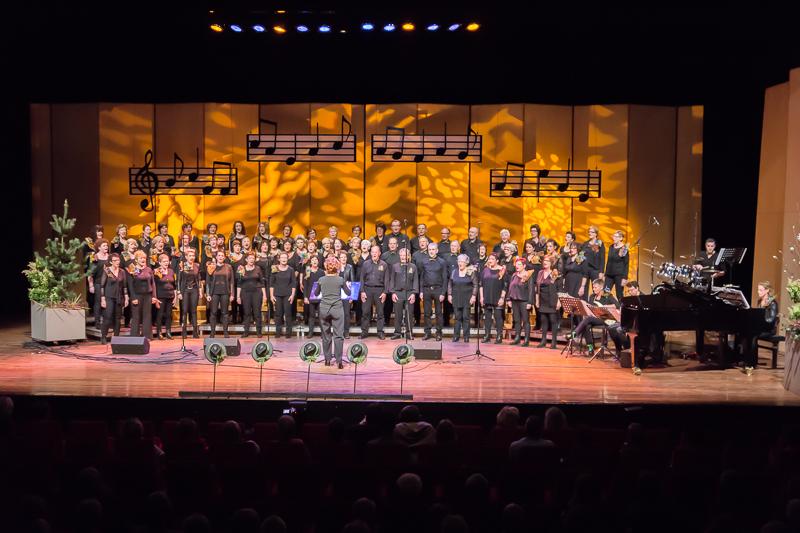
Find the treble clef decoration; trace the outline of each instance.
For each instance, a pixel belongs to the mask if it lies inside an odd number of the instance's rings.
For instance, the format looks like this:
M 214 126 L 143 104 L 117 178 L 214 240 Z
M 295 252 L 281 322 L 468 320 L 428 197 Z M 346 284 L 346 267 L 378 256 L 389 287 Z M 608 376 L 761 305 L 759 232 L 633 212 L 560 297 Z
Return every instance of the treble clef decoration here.
M 145 155 L 145 164 L 136 174 L 134 182 L 137 189 L 142 193 L 149 196 L 149 200 L 145 199 L 140 202 L 141 209 L 146 212 L 152 212 L 155 208 L 154 197 L 159 188 L 159 181 L 157 176 L 149 170 L 153 156 L 152 151 L 148 150 Z

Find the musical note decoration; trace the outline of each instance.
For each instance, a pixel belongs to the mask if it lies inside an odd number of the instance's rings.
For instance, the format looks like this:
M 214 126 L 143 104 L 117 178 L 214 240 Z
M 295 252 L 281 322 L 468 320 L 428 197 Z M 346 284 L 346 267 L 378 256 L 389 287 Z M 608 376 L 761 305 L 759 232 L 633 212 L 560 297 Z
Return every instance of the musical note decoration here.
M 278 126 L 277 122 L 259 118 L 259 125 L 258 134 L 247 134 L 247 160 L 257 162 L 282 162 L 290 166 L 298 162 L 356 162 L 357 137 L 352 131 L 352 124 L 343 116 L 341 116 L 341 134 L 319 134 L 319 123 L 316 124 L 316 134 L 278 134 Z M 263 125 L 271 126 L 272 131 L 264 134 Z M 345 134 L 345 124 L 347 124 L 347 131 Z
M 427 135 L 423 129 L 422 135 L 406 135 L 403 128 L 388 126 L 385 134 L 372 134 L 372 162 L 388 161 L 421 163 L 426 162 L 460 162 L 477 163 L 482 161 L 482 136 L 477 134 L 472 128 L 468 128 L 467 135 L 447 135 L 447 125 L 445 122 L 444 135 Z
M 155 195 L 210 195 L 217 194 L 225 196 L 238 194 L 238 170 L 229 162 L 214 161 L 211 168 L 203 168 L 199 166 L 199 147 L 196 158 L 196 165 L 192 172 L 186 173 L 183 159 L 174 152 L 172 167 L 159 168 L 151 167 L 153 156 L 152 150 L 148 150 L 145 155 L 145 163 L 143 167 L 135 167 L 129 168 L 129 194 L 133 196 L 146 196 L 150 197 L 141 201 L 140 206 L 145 212 L 151 212 L 155 207 Z
M 505 169 L 490 169 L 490 196 L 503 197 L 565 198 L 578 200 L 583 203 L 591 198 L 600 198 L 602 190 L 602 170 L 533 170 L 525 169 L 524 165 L 508 162 Z

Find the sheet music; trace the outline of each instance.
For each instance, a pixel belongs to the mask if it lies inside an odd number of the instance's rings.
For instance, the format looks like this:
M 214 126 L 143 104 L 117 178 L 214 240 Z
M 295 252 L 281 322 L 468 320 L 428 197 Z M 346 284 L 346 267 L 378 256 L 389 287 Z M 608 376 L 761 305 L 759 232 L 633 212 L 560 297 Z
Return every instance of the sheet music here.
M 712 287 L 712 294 L 727 303 L 736 307 L 745 309 L 749 309 L 750 306 L 745 296 L 741 290 L 724 287 Z
M 372 161 L 377 162 L 387 161 L 402 162 L 457 162 L 478 163 L 482 161 L 482 135 L 473 134 L 465 135 L 439 135 L 426 133 L 422 135 L 382 134 L 372 134 Z
M 238 195 L 238 170 L 229 163 L 215 162 L 214 168 L 193 168 L 191 173 L 185 174 L 183 168 L 171 167 L 162 168 L 152 167 L 135 167 L 129 168 L 129 194 L 135 196 L 172 195 L 208 195 L 212 194 L 229 195 Z
M 582 194 L 587 194 L 589 198 L 600 198 L 602 186 L 602 170 L 547 170 L 546 174 L 538 170 L 528 169 L 490 169 L 490 196 L 505 197 L 511 197 L 516 190 L 516 196 L 543 198 L 577 198 Z
M 290 165 L 296 162 L 356 162 L 357 136 L 352 134 L 247 134 L 247 161 L 282 162 Z

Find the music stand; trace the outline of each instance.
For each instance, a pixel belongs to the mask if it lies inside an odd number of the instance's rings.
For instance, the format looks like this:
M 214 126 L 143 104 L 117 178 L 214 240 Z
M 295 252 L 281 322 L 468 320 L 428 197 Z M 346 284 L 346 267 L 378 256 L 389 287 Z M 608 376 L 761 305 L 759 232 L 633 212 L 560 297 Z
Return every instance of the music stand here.
M 604 321 L 608 320 L 617 321 L 616 317 L 612 314 L 608 308 L 590 305 L 586 304 L 585 307 L 588 312 L 593 316 Z M 600 348 L 595 353 L 589 361 L 590 364 L 595 358 L 599 357 L 603 360 L 605 360 L 604 352 L 607 352 L 613 356 L 607 346 L 607 333 L 608 325 L 604 323 L 603 328 Z
M 732 277 L 734 263 L 741 263 L 746 252 L 747 248 L 721 248 L 715 263 L 717 266 L 722 261 L 726 262 L 730 268 L 730 284 L 733 284 L 733 275 Z
M 558 299 L 561 304 L 563 310 L 567 312 L 569 316 L 571 326 L 570 339 L 568 343 L 561 352 L 561 355 L 568 351 L 566 358 L 573 354 L 572 353 L 575 342 L 574 334 L 575 330 L 574 317 L 581 309 L 581 300 L 578 298 L 572 297 L 568 295 L 559 295 Z M 578 353 L 582 354 L 584 353 L 579 344 L 578 345 Z

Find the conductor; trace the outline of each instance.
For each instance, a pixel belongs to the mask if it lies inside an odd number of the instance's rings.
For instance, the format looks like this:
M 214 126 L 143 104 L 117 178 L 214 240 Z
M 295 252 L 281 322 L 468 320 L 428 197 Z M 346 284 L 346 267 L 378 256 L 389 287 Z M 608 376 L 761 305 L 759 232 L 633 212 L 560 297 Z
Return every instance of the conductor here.
M 339 369 L 342 369 L 344 315 L 340 292 L 343 291 L 346 295 L 350 295 L 350 283 L 343 280 L 338 274 L 340 263 L 335 257 L 329 257 L 324 263 L 326 274 L 317 283 L 314 295 L 320 297 L 319 310 L 319 315 L 322 326 L 321 331 L 323 350 L 326 366 L 331 366 L 331 345 L 333 341 L 336 361 Z

